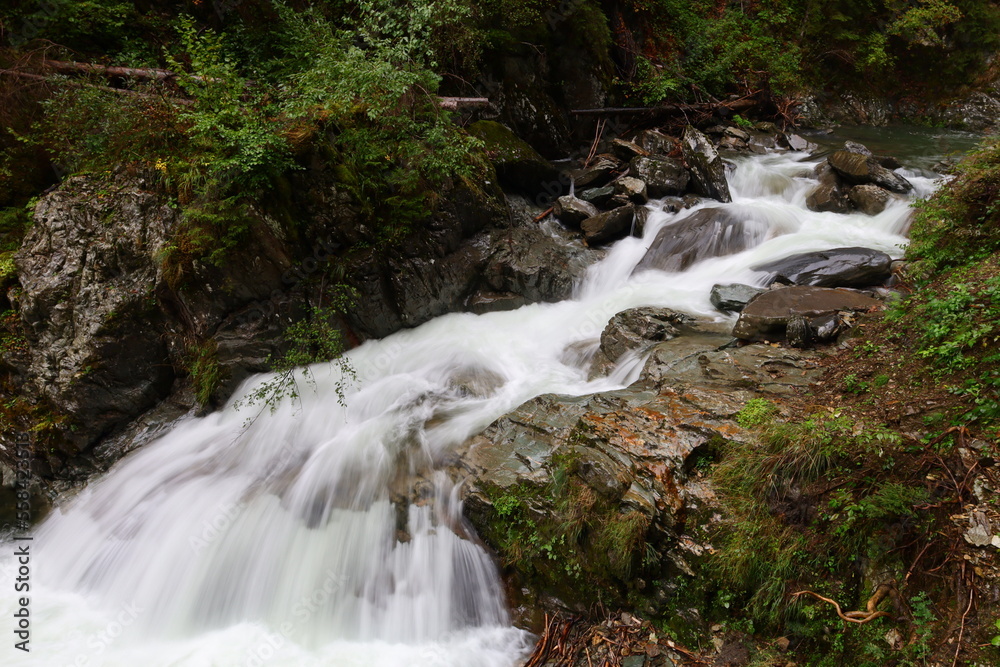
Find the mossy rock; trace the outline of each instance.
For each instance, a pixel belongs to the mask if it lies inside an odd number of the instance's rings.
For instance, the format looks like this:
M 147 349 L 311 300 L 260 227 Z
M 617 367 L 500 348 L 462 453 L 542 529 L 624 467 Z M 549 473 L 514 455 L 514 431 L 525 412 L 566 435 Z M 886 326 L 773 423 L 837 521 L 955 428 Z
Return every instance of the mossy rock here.
M 502 185 L 532 195 L 543 193 L 553 196 L 561 193 L 565 186 L 559 172 L 530 145 L 501 123 L 482 120 L 470 125 L 467 129 L 471 135 L 483 141 L 486 155 L 495 167 Z

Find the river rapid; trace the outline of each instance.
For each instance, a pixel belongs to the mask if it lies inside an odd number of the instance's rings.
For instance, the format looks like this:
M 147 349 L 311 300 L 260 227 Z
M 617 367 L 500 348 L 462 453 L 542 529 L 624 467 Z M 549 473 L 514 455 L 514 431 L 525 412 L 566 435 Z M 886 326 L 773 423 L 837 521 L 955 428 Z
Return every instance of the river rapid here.
M 529 652 L 533 637 L 511 625 L 497 567 L 461 516 L 460 488 L 439 469 L 453 448 L 516 406 L 542 393 L 580 395 L 623 387 L 638 377 L 642 359 L 627 355 L 608 377 L 588 381 L 588 351 L 595 351 L 601 330 L 614 313 L 637 306 L 665 306 L 705 319 L 732 323 L 711 306 L 708 295 L 714 283 L 760 283 L 764 277 L 750 267 L 795 253 L 858 245 L 901 256 L 905 244 L 910 202 L 894 201 L 880 215 L 815 213 L 804 206 L 819 158 L 800 152 L 738 158 L 729 176 L 733 203 L 704 202 L 746 220 L 753 247 L 737 254 L 700 261 L 681 273 L 632 272 L 658 231 L 692 213 L 667 214 L 653 201 L 643 238 L 623 238 L 587 274 L 570 300 L 481 315 L 452 314 L 353 349 L 346 357 L 357 378 L 350 381 L 336 362 L 311 367 L 312 382 L 299 374 L 300 400 L 282 402 L 273 413 L 235 405 L 269 376 L 250 379 L 224 409 L 204 417 L 182 419 L 168 434 L 133 453 L 57 508 L 31 535 L 31 618 L 30 654 L 14 649 L 10 630 L 18 604 L 10 590 L 0 595 L 1 661 L 4 665 L 234 666 L 239 665 L 444 665 L 512 667 Z M 934 190 L 936 174 L 917 168 L 900 171 L 923 197 Z M 3 582 L 15 579 L 14 544 L 4 543 L 0 563 Z M 338 400 L 337 385 L 347 380 L 344 402 Z M 470 392 L 470 383 L 488 388 Z

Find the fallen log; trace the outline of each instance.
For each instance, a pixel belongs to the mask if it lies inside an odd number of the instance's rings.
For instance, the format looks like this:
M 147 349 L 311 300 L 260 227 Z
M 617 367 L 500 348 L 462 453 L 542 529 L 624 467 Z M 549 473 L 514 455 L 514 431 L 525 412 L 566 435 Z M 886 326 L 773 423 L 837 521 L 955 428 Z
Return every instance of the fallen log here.
M 757 100 L 744 98 L 743 99 L 721 102 L 715 102 L 688 104 L 682 103 L 667 103 L 653 107 L 612 107 L 585 109 L 575 109 L 570 111 L 571 115 L 590 116 L 639 115 L 653 115 L 682 112 L 709 112 L 719 108 L 725 108 L 735 112 L 756 106 Z

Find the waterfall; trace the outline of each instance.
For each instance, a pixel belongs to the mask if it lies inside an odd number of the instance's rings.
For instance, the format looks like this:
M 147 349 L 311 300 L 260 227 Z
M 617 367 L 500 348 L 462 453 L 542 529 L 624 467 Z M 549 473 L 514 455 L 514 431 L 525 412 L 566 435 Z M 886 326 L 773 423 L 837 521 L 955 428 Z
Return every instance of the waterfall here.
M 169 433 L 132 454 L 57 509 L 33 533 L 32 654 L 12 650 L 9 637 L 0 648 L 4 665 L 514 665 L 529 650 L 530 636 L 512 626 L 497 569 L 462 517 L 460 493 L 441 468 L 457 445 L 521 403 L 545 392 L 576 395 L 619 388 L 635 380 L 642 365 L 637 357 L 626 358 L 609 377 L 589 381 L 585 356 L 567 351 L 594 346 L 613 313 L 643 305 L 671 307 L 704 318 L 725 320 L 708 302 L 713 283 L 761 281 L 751 266 L 795 253 L 844 246 L 865 246 L 899 256 L 905 243 L 909 202 L 895 200 L 878 216 L 813 213 L 804 207 L 816 160 L 790 152 L 741 159 L 730 177 L 733 203 L 703 202 L 699 207 L 721 207 L 752 223 L 754 246 L 740 253 L 702 260 L 681 273 L 633 271 L 658 231 L 694 212 L 665 213 L 652 201 L 643 237 L 622 239 L 588 273 L 571 300 L 482 315 L 452 314 L 352 350 L 347 357 L 356 374 L 341 405 L 335 387 L 346 379 L 337 363 L 312 366 L 313 383 L 299 374 L 300 400 L 282 403 L 247 423 L 253 412 L 234 404 L 269 377 L 249 379 L 225 408 L 207 417 L 182 419 Z M 922 197 L 935 187 L 931 174 L 906 173 Z M 11 620 L 15 602 L 9 593 L 0 597 L 0 616 Z M 11 544 L 4 544 L 0 569 L 12 573 Z

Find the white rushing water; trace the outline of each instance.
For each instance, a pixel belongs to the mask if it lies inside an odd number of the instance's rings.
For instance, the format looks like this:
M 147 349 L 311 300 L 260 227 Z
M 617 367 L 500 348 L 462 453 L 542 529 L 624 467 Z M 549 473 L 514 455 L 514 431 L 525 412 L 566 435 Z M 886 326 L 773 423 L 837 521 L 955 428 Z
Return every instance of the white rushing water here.
M 302 381 L 301 404 L 286 403 L 244 426 L 254 411 L 230 406 L 208 417 L 184 420 L 168 434 L 131 455 L 54 512 L 33 534 L 31 654 L 14 651 L 10 637 L 0 645 L 0 665 L 413 665 L 512 666 L 527 653 L 531 637 L 511 626 L 496 568 L 463 521 L 457 491 L 436 467 L 457 444 L 525 401 L 543 393 L 581 394 L 621 387 L 638 376 L 639 359 L 625 359 L 611 377 L 590 382 L 577 349 L 595 347 L 601 331 L 612 314 L 639 305 L 667 306 L 706 318 L 721 318 L 708 301 L 715 282 L 756 282 L 762 278 L 749 267 L 795 253 L 844 246 L 865 246 L 900 256 L 909 211 L 907 202 L 894 202 L 878 217 L 809 212 L 804 204 L 816 162 L 803 154 L 775 154 L 742 160 L 729 178 L 735 201 L 724 206 L 743 218 L 757 221 L 761 243 L 743 253 L 701 261 L 682 273 L 632 272 L 659 229 L 691 214 L 652 213 L 643 238 L 622 239 L 588 274 L 572 300 L 483 315 L 452 314 L 350 351 L 349 362 L 358 374 L 341 406 L 336 391 L 340 370 L 336 364 L 314 366 L 315 388 Z M 930 176 L 904 172 L 923 196 L 934 188 Z M 0 617 L 10 620 L 16 608 L 12 594 L 0 595 Z M 5 544 L 0 569 L 12 573 L 11 545 Z M 490 388 L 486 393 L 465 391 L 470 383 Z M 393 501 L 412 495 L 420 500 L 407 506 Z M 240 389 L 244 393 L 267 378 L 257 378 Z

